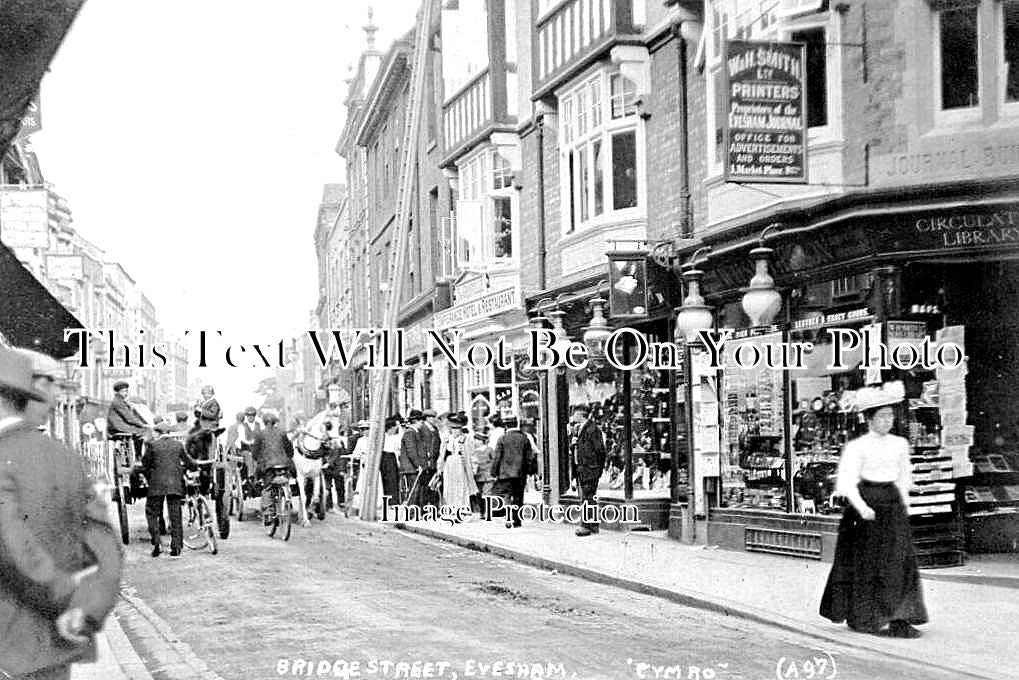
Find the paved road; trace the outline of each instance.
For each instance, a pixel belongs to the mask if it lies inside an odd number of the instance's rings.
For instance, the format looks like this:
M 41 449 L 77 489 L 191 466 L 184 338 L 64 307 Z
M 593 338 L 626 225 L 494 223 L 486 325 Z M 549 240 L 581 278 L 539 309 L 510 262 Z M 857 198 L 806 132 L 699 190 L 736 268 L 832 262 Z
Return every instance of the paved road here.
M 236 525 L 217 556 L 186 552 L 184 559 L 150 558 L 142 532 L 141 507 L 132 509 L 133 541 L 129 549 L 126 583 L 210 669 L 226 680 L 253 680 L 282 677 L 471 677 L 678 678 L 760 680 L 779 677 L 937 680 L 958 676 L 814 641 L 810 638 L 533 568 L 491 556 L 334 515 L 310 528 L 296 527 L 289 543 L 269 539 L 254 521 Z M 157 679 L 179 677 L 172 661 L 153 647 L 152 631 L 124 616 L 124 628 Z

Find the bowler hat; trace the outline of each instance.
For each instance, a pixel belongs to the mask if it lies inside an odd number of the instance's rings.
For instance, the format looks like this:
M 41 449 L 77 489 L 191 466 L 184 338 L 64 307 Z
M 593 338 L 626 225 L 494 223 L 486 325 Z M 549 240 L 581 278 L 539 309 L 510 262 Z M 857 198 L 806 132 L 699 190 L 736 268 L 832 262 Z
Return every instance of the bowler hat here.
M 408 415 L 407 420 L 411 422 L 415 421 L 419 421 L 423 419 L 423 414 L 420 410 L 412 409 Z
M 124 381 L 118 381 L 113 384 L 113 391 L 116 392 L 122 389 L 129 388 L 130 386 L 128 382 Z
M 0 347 L 0 388 L 10 391 L 35 401 L 46 402 L 48 397 L 35 388 L 32 361 L 26 356 L 11 349 Z
M 905 399 L 904 387 L 901 381 L 893 381 L 877 387 L 865 387 L 856 391 L 855 398 L 855 411 L 864 412 L 885 406 L 896 405 Z
M 257 411 L 254 407 L 248 406 L 244 411 L 244 415 L 249 416 L 253 416 L 257 415 Z
M 458 427 L 464 427 L 468 424 L 468 419 L 465 414 L 460 413 L 456 413 L 449 416 L 447 420 L 450 425 Z

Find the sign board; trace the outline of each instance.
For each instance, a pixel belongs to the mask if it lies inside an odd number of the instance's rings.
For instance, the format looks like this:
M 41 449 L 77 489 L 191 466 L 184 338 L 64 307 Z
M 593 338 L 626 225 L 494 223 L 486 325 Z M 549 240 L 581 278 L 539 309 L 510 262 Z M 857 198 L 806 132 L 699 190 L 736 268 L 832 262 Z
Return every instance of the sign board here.
M 805 45 L 801 43 L 768 42 L 732 40 L 727 42 L 724 70 L 725 110 L 723 125 L 725 180 L 731 182 L 807 183 L 807 126 L 805 102 Z
M 31 101 L 22 118 L 18 139 L 25 138 L 41 129 L 41 111 L 38 96 Z
M 647 265 L 647 254 L 642 252 L 632 253 L 621 253 L 611 252 L 609 256 L 609 317 L 614 320 L 639 320 L 648 318 Z
M 44 188 L 34 190 L 8 190 L 0 191 L 0 240 L 10 247 L 49 248 L 50 244 L 48 210 L 48 193 Z
M 57 280 L 66 280 L 81 281 L 83 278 L 83 266 L 82 257 L 71 255 L 48 255 L 46 260 L 47 268 L 47 273 L 50 279 Z
M 437 313 L 433 316 L 432 327 L 443 330 L 460 327 L 468 323 L 490 317 L 498 313 L 521 308 L 520 297 L 518 291 L 515 287 L 510 287 L 455 306 Z

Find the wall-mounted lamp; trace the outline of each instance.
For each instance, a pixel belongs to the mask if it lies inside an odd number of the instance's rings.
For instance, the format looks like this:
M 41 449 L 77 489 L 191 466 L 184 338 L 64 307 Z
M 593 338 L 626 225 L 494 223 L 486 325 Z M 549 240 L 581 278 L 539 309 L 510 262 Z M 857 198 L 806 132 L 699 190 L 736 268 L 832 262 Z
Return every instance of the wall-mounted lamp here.
M 601 363 L 605 357 L 605 344 L 613 332 L 604 315 L 604 305 L 606 301 L 600 294 L 596 293 L 595 297 L 591 299 L 590 303 L 592 307 L 592 317 L 588 325 L 583 329 L 582 340 L 588 350 L 591 360 L 595 363 Z M 600 281 L 596 287 L 599 291 L 603 285 L 607 285 L 607 281 Z
M 742 306 L 751 321 L 752 326 L 768 325 L 772 322 L 780 309 L 782 304 L 782 298 L 779 292 L 775 289 L 774 281 L 769 272 L 768 264 L 774 249 L 765 246 L 765 240 L 769 230 L 780 227 L 779 222 L 766 227 L 759 239 L 759 246 L 750 251 L 750 256 L 755 264 L 755 272 L 742 299 Z
M 683 265 L 683 277 L 686 289 L 686 295 L 680 307 L 676 309 L 677 315 L 675 323 L 675 335 L 677 342 L 694 341 L 697 337 L 697 332 L 701 330 L 711 330 L 714 325 L 714 317 L 700 292 L 700 282 L 704 272 L 696 268 L 696 259 L 701 252 L 711 247 L 705 247 L 697 250 L 687 263 Z

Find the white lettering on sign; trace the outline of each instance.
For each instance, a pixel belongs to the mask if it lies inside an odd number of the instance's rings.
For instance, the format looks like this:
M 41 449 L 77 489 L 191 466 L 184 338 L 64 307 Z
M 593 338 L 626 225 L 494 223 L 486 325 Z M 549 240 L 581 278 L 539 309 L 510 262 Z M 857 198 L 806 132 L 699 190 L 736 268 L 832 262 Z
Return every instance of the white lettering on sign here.
M 508 288 L 447 309 L 436 313 L 433 318 L 433 327 L 437 329 L 447 329 L 452 327 L 461 326 L 467 323 L 487 318 L 495 314 L 520 307 L 520 299 L 516 288 Z

